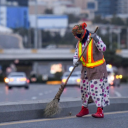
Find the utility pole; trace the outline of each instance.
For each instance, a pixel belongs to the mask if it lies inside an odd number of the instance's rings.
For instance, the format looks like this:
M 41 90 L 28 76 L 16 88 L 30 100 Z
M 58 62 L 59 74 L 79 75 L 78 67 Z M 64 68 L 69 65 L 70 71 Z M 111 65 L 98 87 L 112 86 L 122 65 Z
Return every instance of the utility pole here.
M 109 49 L 113 50 L 112 49 L 112 29 L 113 28 L 109 27 L 109 43 L 110 41 Z
M 120 30 L 118 33 L 118 49 L 120 49 Z
M 127 29 L 127 50 L 128 48 L 128 27 Z
M 39 43 L 39 46 L 38 46 L 41 50 L 42 46 L 42 34 L 40 29 L 38 29 L 38 37 L 39 41 L 38 39 Z
M 34 36 L 35 34 L 34 41 L 34 48 L 37 49 L 38 47 L 38 37 L 37 39 L 38 35 L 38 29 L 37 31 L 38 27 L 37 24 L 38 26 L 37 21 L 37 14 L 38 16 L 37 11 L 37 0 L 35 0 L 35 29 L 34 34 L 35 32 Z
M 1 24 L 1 6 L 0 8 L 0 26 Z M 1 4 L 1 0 L 0 1 L 0 6 Z

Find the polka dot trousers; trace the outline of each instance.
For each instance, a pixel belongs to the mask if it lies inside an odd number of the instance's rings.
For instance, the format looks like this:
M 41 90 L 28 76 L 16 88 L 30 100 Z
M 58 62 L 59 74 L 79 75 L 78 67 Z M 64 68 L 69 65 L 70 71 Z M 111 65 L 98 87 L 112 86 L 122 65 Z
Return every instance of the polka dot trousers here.
M 93 79 L 95 80 L 88 81 L 87 77 L 84 79 L 83 79 L 80 85 L 82 98 L 82 106 L 83 106 L 87 107 L 88 104 L 88 100 L 90 96 L 91 96 L 93 100 L 97 107 L 105 107 L 105 106 L 110 104 L 109 97 L 109 86 L 107 80 L 107 78 L 97 79 Z

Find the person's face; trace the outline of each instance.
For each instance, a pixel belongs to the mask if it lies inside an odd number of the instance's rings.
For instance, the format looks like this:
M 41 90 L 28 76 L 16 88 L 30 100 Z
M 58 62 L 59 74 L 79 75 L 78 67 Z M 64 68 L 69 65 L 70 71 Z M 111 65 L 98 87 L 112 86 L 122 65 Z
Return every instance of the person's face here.
M 76 35 L 75 37 L 76 39 L 80 41 L 80 37 L 79 39 Z

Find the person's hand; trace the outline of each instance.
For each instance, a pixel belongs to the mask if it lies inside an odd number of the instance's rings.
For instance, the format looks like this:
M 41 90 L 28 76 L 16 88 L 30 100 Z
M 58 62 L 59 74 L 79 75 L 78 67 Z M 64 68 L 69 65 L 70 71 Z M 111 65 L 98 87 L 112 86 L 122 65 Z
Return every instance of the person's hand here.
M 98 40 L 96 33 L 91 33 L 91 36 L 90 37 L 94 39 L 97 44 L 99 42 L 99 38 Z
M 73 65 L 76 67 L 80 64 L 78 61 Z

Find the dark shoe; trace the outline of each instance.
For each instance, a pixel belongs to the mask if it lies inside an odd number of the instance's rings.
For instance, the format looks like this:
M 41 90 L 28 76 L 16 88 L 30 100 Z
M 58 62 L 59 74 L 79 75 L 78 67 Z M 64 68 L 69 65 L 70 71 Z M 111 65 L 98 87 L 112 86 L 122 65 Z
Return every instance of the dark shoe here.
M 75 116 L 77 117 L 81 117 L 85 115 L 89 114 L 89 111 L 87 107 L 82 106 L 81 111 Z

